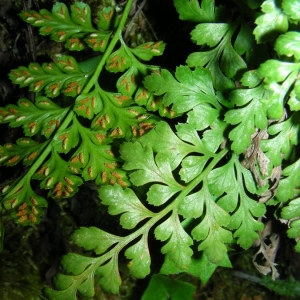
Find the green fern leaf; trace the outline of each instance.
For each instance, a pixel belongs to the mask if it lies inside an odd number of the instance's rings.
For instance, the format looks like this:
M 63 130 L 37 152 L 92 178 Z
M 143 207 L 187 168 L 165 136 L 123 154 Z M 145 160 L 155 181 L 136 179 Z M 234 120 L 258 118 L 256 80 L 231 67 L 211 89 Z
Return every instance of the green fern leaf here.
M 299 189 L 300 171 L 299 173 L 300 167 L 300 160 L 298 159 L 297 161 L 288 166 L 282 171 L 282 175 L 285 176 L 280 182 L 278 188 L 276 195 L 276 197 L 278 200 L 283 202 L 296 197 L 299 195 Z
M 40 186 L 44 189 L 50 189 L 49 196 L 55 198 L 69 197 L 77 193 L 79 187 L 83 182 L 82 178 L 80 177 L 70 169 L 67 162 L 61 158 L 57 152 L 53 150 L 50 157 L 40 168 L 32 178 L 35 179 L 41 180 Z
M 287 229 L 287 234 L 290 238 L 294 238 L 296 241 L 295 249 L 299 252 L 300 250 L 300 243 L 299 239 L 300 235 L 300 223 L 298 217 L 299 219 L 300 213 L 300 198 L 296 198 L 289 202 L 288 206 L 286 206 L 282 209 L 281 214 L 282 218 L 283 218 L 290 221 L 290 225 L 288 231 Z
M 68 253 L 68 254 L 64 256 L 61 262 L 62 265 L 67 272 L 72 274 L 74 275 L 78 275 L 82 273 L 86 268 L 94 263 L 95 263 L 96 259 L 95 258 L 85 257 L 78 254 L 72 253 Z
M 241 108 L 232 109 L 225 113 L 225 121 L 230 124 L 236 125 L 229 134 L 229 138 L 233 141 L 231 148 L 238 154 L 244 152 L 251 142 L 251 135 L 255 132 L 255 128 L 264 129 L 268 126 L 268 120 L 265 114 L 264 106 L 260 100 L 268 97 L 268 93 L 261 83 L 254 87 L 253 86 L 257 80 L 255 79 L 256 75 L 245 73 L 242 81 L 249 86 L 249 89 L 237 89 L 231 92 L 230 96 L 232 103 Z
M 78 115 L 86 118 L 91 119 L 102 110 L 103 106 L 103 102 L 101 100 L 101 92 L 99 91 L 99 87 L 95 87 L 95 89 L 94 90 L 90 92 L 85 94 L 81 93 L 76 99 L 74 110 Z
M 249 181 L 247 177 L 252 176 L 249 171 L 236 162 L 235 166 L 237 174 L 237 182 L 245 182 L 245 188 L 239 184 L 238 189 L 238 193 L 228 193 L 228 198 L 222 200 L 222 202 L 229 201 L 230 198 L 238 207 L 231 217 L 229 228 L 231 229 L 235 229 L 234 236 L 237 240 L 238 244 L 245 249 L 249 248 L 258 237 L 258 233 L 257 232 L 263 229 L 263 224 L 255 218 L 261 217 L 265 214 L 266 210 L 265 206 L 261 203 L 259 203 L 248 196 L 247 189 L 250 193 L 254 193 L 256 191 L 251 190 L 247 184 Z M 222 204 L 218 202 L 220 205 Z M 252 181 L 253 184 L 253 178 Z
M 97 254 L 101 254 L 103 253 L 113 245 L 120 241 L 121 239 L 120 237 L 110 234 L 96 227 L 92 227 L 86 228 L 87 227 L 83 227 L 81 228 L 76 230 L 72 235 L 72 240 L 79 246 L 83 247 L 87 250 L 92 250 Z
M 46 296 L 50 299 L 64 300 L 66 299 L 75 300 L 77 299 L 76 295 L 76 291 L 73 289 L 55 290 L 53 290 L 47 287 L 45 290 L 45 292 Z M 61 276 L 60 279 L 62 279 Z
M 94 276 L 93 272 L 90 272 L 86 280 L 80 285 L 78 289 L 79 293 L 87 297 L 93 297 L 95 295 L 94 284 Z
M 92 120 L 91 128 L 95 130 L 104 130 L 108 132 L 108 137 L 113 138 L 123 138 L 128 139 L 135 137 L 142 136 L 152 128 L 156 122 L 157 118 L 150 116 L 143 107 L 133 106 L 133 99 L 126 95 L 119 93 L 112 93 L 101 91 L 101 96 L 103 100 L 103 108 L 100 113 L 95 116 Z
M 108 209 L 110 214 L 115 215 L 122 214 L 120 218 L 120 223 L 123 228 L 128 229 L 132 229 L 137 226 L 137 224 L 143 220 L 148 218 L 153 217 L 153 213 L 144 206 L 142 204 L 136 196 L 131 189 L 127 189 L 123 190 L 120 186 L 116 185 L 112 191 L 109 186 L 104 186 L 100 191 L 100 196 L 102 200 L 103 204 L 110 206 Z M 122 202 L 119 200 L 122 199 Z
M 59 153 L 68 153 L 72 148 L 76 147 L 79 142 L 80 134 L 78 129 L 76 125 L 77 125 L 76 118 L 73 118 L 73 121 L 70 126 L 65 129 L 61 130 L 59 133 L 54 136 L 53 141 L 53 149 Z
M 209 190 L 217 197 L 221 195 L 225 192 L 225 193 L 229 193 L 237 189 L 238 186 L 236 180 L 236 173 L 234 165 L 234 159 L 231 159 L 229 162 L 221 167 L 213 169 L 208 176 L 209 184 Z
M 193 252 L 190 247 L 193 243 L 192 239 L 185 231 L 180 223 L 179 219 L 177 214 L 173 212 L 171 216 L 165 221 L 163 223 L 156 227 L 154 232 L 156 239 L 166 242 L 164 246 L 162 247 L 161 252 L 166 255 L 166 257 L 174 262 L 178 267 L 182 269 L 186 269 L 190 265 L 191 259 Z
M 298 134 L 300 125 L 298 119 L 299 121 L 299 113 L 294 113 L 291 117 L 284 121 L 270 126 L 268 129 L 268 133 L 270 134 L 270 138 L 267 140 L 261 140 L 261 147 L 273 164 L 275 166 L 279 166 L 283 159 L 289 159 L 293 153 L 293 146 L 298 145 Z
M 128 48 L 123 45 L 121 45 L 119 49 L 112 53 L 108 58 L 106 62 L 106 69 L 110 71 L 111 72 L 117 73 L 118 72 L 122 72 L 129 68 L 132 64 L 132 61 L 127 49 Z
M 52 98 L 56 97 L 61 93 L 67 96 L 77 96 L 82 90 L 90 74 L 82 71 L 74 58 L 70 56 L 62 55 L 59 54 L 54 57 L 54 63 L 44 63 L 41 65 L 34 63 L 29 64 L 28 68 L 24 67 L 20 67 L 11 71 L 9 76 L 13 83 L 18 84 L 22 87 L 28 86 L 31 92 L 39 92 L 44 89 L 46 96 Z
M 155 56 L 159 56 L 163 54 L 166 44 L 161 41 L 157 42 L 150 42 L 139 45 L 131 50 L 131 51 L 135 56 L 144 61 L 148 61 L 152 59 Z
M 42 197 L 34 192 L 30 184 L 28 176 L 21 179 L 13 186 L 9 187 L 5 187 L 6 192 L 4 193 L 6 194 L 2 200 L 4 206 L 7 210 L 11 212 L 11 216 L 16 220 L 16 222 L 22 225 L 33 225 L 39 223 L 40 219 L 43 214 L 43 208 L 47 206 L 47 201 Z
M 204 23 L 196 26 L 195 29 L 191 32 L 192 40 L 198 45 L 203 46 L 207 45 L 212 48 L 211 50 L 192 53 L 189 55 L 186 62 L 191 67 L 205 67 L 212 75 L 214 87 L 218 90 L 234 89 L 234 84 L 232 80 L 238 73 L 246 69 L 247 65 L 241 56 L 237 52 L 232 43 L 233 36 L 237 29 L 237 24 L 223 23 Z M 235 45 L 238 47 L 238 41 Z M 241 36 L 240 32 L 237 36 Z
M 180 114 L 176 112 L 171 108 L 167 106 L 164 105 L 161 100 L 160 97 L 154 97 L 153 93 L 152 93 L 144 87 L 141 87 L 137 89 L 137 90 L 134 97 L 135 103 L 139 105 L 140 106 L 145 106 L 148 112 L 158 112 L 160 116 L 170 118 L 174 118 L 180 115 Z
M 211 125 L 210 123 L 210 129 L 206 130 L 203 134 L 203 138 L 202 141 L 206 148 L 210 151 L 214 153 L 221 147 L 223 142 L 224 144 L 224 139 L 225 131 L 227 127 L 228 126 L 226 122 L 221 121 L 220 119 L 216 119 Z
M 113 153 L 112 148 L 109 144 L 112 139 L 107 136 L 107 132 L 103 130 L 92 130 L 83 126 L 77 121 L 74 120 L 74 126 L 78 131 L 77 133 L 78 137 L 81 141 L 80 145 L 78 146 L 69 161 L 69 168 L 76 174 L 80 173 L 85 181 L 95 180 L 96 184 L 104 184 L 108 183 L 113 184 L 117 183 L 124 187 L 128 185 L 128 181 L 124 171 L 118 168 L 118 162 Z M 103 158 L 99 163 L 99 157 Z
M 202 68 L 197 68 L 192 71 L 188 66 L 181 66 L 176 68 L 175 79 L 170 72 L 164 69 L 162 70 L 160 74 L 154 73 L 146 78 L 145 82 L 145 86 L 156 95 L 163 95 L 163 103 L 166 107 L 172 105 L 172 109 L 178 113 L 186 112 L 190 110 L 198 104 L 207 103 L 214 107 L 219 108 L 218 98 L 216 97 L 212 83 L 210 73 L 206 70 Z
M 300 33 L 295 31 L 290 31 L 286 33 L 281 35 L 280 35 L 276 41 L 275 45 L 275 49 L 279 55 L 284 55 L 288 57 L 293 57 L 294 55 L 295 60 L 299 61 L 300 59 Z
M 0 122 L 3 123 L 9 122 L 11 127 L 17 127 L 22 126 L 24 130 L 25 136 L 31 136 L 35 135 L 39 132 L 47 138 L 49 138 L 52 134 L 59 126 L 68 111 L 68 108 L 62 108 L 54 103 L 49 99 L 45 97 L 40 97 L 35 98 L 35 104 L 25 98 L 21 98 L 18 102 L 18 106 L 14 105 L 9 105 L 5 108 L 0 108 Z
M 248 170 L 244 168 L 237 162 L 237 158 L 233 156 L 229 162 L 221 167 L 214 170 L 208 175 L 209 185 L 209 189 L 214 196 L 223 196 L 218 199 L 217 204 L 229 213 L 232 213 L 228 227 L 231 229 L 235 230 L 234 235 L 237 239 L 237 241 L 244 249 L 249 248 L 258 236 L 257 231 L 262 230 L 263 224 L 255 219 L 255 217 L 261 217 L 265 212 L 265 206 L 262 204 L 255 201 L 248 196 L 248 192 L 253 194 L 257 192 L 253 184 L 253 180 L 251 175 Z M 245 187 L 241 186 L 240 182 L 244 182 Z
M 298 1 L 296 0 L 283 0 L 282 3 L 282 7 L 283 11 L 288 17 L 289 18 L 289 22 L 296 24 L 298 24 L 300 20 L 300 12 L 299 14 L 300 5 Z
M 118 80 L 117 82 L 117 86 L 118 92 L 122 94 L 127 96 L 132 97 L 138 86 L 137 80 L 138 78 L 138 74 L 139 74 L 138 70 L 135 66 L 131 66 Z
M 121 284 L 121 280 L 120 275 L 118 269 L 118 256 L 114 255 L 109 262 L 102 266 L 97 268 L 96 273 L 94 273 L 101 277 L 99 280 L 99 284 L 104 287 L 104 288 L 107 292 L 115 294 L 118 293 L 120 284 Z
M 271 40 L 279 33 L 283 33 L 287 31 L 288 27 L 288 19 L 286 15 L 282 12 L 281 8 L 276 5 L 275 1 L 271 0 L 266 0 L 262 3 L 261 8 L 263 14 L 257 17 L 255 21 L 256 25 L 257 25 L 253 32 L 258 43 L 259 43 Z
M 209 104 L 205 103 L 201 104 L 199 104 L 191 111 L 187 114 L 188 117 L 187 122 L 192 125 L 198 130 L 202 130 L 208 127 L 214 122 L 216 121 L 220 114 L 220 111 Z
M 149 251 L 147 238 L 148 236 L 147 234 L 143 234 L 142 238 L 135 244 L 127 249 L 125 252 L 125 256 L 129 259 L 131 259 L 130 263 L 129 261 L 128 267 L 130 270 L 131 274 L 137 278 L 145 278 L 150 272 L 150 268 L 151 260 Z
M 61 297 L 68 297 L 67 299 L 77 300 L 76 299 L 77 290 L 83 295 L 87 297 L 93 297 L 95 293 L 94 288 L 94 280 L 95 270 L 99 263 L 100 264 L 97 258 L 93 258 L 87 257 L 72 253 L 69 253 L 63 257 L 62 261 L 62 265 L 69 274 L 57 274 L 54 279 L 54 282 L 58 290 L 52 290 L 47 288 L 45 292 L 48 297 L 58 299 L 64 299 Z M 88 271 L 87 277 L 84 275 Z
M 97 27 L 98 29 L 107 30 L 112 27 L 115 17 L 116 9 L 110 6 L 106 6 L 108 7 L 104 7 L 101 11 L 98 12 L 98 18 Z
M 46 143 L 42 143 L 40 144 L 28 138 L 21 138 L 16 141 L 16 144 L 8 143 L 0 147 L 0 165 L 12 166 L 18 164 L 21 160 L 26 167 L 32 164 L 43 150 L 45 147 Z
M 299 84 L 298 74 L 300 69 L 300 64 L 298 63 L 283 62 L 276 60 L 268 60 L 259 67 L 258 72 L 261 77 L 265 78 L 265 87 L 271 91 L 271 94 L 268 100 L 262 101 L 267 109 L 269 118 L 274 119 L 280 120 L 283 116 L 285 103 L 287 99 L 287 95 L 291 93 L 298 95 L 298 88 L 297 87 Z M 273 72 L 269 72 L 270 69 Z
M 86 44 L 94 50 L 103 52 L 107 45 L 111 33 L 105 30 L 108 29 L 107 24 L 99 21 L 97 25 L 98 29 L 95 29 L 91 21 L 91 11 L 90 6 L 82 2 L 76 2 L 70 6 L 71 10 L 71 15 L 67 7 L 64 3 L 57 2 L 53 7 L 52 12 L 44 9 L 38 12 L 32 10 L 28 11 L 24 11 L 20 14 L 23 20 L 29 23 L 33 26 L 40 27 L 39 31 L 41 35 L 50 35 L 51 39 L 57 42 L 66 42 L 65 45 L 69 50 L 74 50 L 78 51 L 84 49 Z
M 98 284 L 109 293 L 118 293 L 121 282 L 119 260 L 127 260 L 130 274 L 137 278 L 144 278 L 151 273 L 152 248 L 148 241 L 153 235 L 164 259 L 160 272 L 166 274 L 188 273 L 199 277 L 205 284 L 218 266 L 232 267 L 227 253 L 231 244 L 237 244 L 247 250 L 258 237 L 264 226 L 261 220 L 266 212 L 265 195 L 259 195 L 256 170 L 260 171 L 259 153 L 268 160 L 265 189 L 276 179 L 274 186 L 268 192 L 275 194 L 272 203 L 282 201 L 281 217 L 288 219 L 288 236 L 296 240 L 296 250 L 300 251 L 299 199 L 299 161 L 296 154 L 299 132 L 300 88 L 299 69 L 299 34 L 295 31 L 300 19 L 296 1 L 262 1 L 262 14 L 257 16 L 259 1 L 248 1 L 244 4 L 234 3 L 234 9 L 215 5 L 213 1 L 173 0 L 180 19 L 198 23 L 191 33 L 191 39 L 200 49 L 188 55 L 187 66 L 178 66 L 173 72 L 143 63 L 163 53 L 166 44 L 160 41 L 143 43 L 133 48 L 127 46 L 122 36 L 133 0 L 128 0 L 119 12 L 114 7 L 106 7 L 95 15 L 87 4 L 76 2 L 68 8 L 64 3 L 56 2 L 51 12 L 47 10 L 21 12 L 21 17 L 57 42 L 64 42 L 68 50 L 82 50 L 88 47 L 100 54 L 78 63 L 71 55 L 56 55 L 50 63 L 34 63 L 12 70 L 9 76 L 12 82 L 37 94 L 34 101 L 23 98 L 15 105 L 0 108 L 0 123 L 8 123 L 10 127 L 23 127 L 26 137 L 0 146 L 0 165 L 13 166 L 22 161 L 26 168 L 23 176 L 2 187 L 0 213 L 8 213 L 20 225 L 33 225 L 39 222 L 47 202 L 34 188 L 33 181 L 39 180 L 41 188 L 48 191 L 48 196 L 57 200 L 74 196 L 84 181 L 93 181 L 99 188 L 99 202 L 107 207 L 107 213 L 118 218 L 122 233 L 110 233 L 97 227 L 79 228 L 72 235 L 73 246 L 82 248 L 81 254 L 67 253 L 60 262 L 63 272 L 56 275 L 54 281 L 55 291 L 47 288 L 45 293 L 51 299 L 67 299 L 74 300 L 78 297 L 95 297 L 94 283 Z M 156 284 L 163 297 L 191 298 L 194 290 L 187 286 L 180 285 L 185 292 L 169 288 L 173 283 L 160 277 Z M 257 53 L 261 48 L 256 44 L 271 41 L 278 57 L 268 59 L 258 67 L 265 53 Z M 269 137 L 256 143 L 252 135 L 259 130 L 268 131 Z M 240 163 L 251 150 L 251 172 Z M 271 173 L 271 168 L 285 163 L 281 176 Z M 0 247 L 3 240 L 3 226 L 0 222 Z M 252 36 L 251 15 L 257 25 Z M 165 121 L 180 116 L 180 121 Z M 248 67 L 257 71 L 247 71 L 241 75 Z M 290 23 L 293 31 L 287 32 Z
M 180 186 L 174 178 L 167 157 L 160 153 L 156 155 L 155 160 L 153 158 L 153 153 L 150 147 L 144 147 L 138 142 L 134 144 L 126 144 L 121 148 L 122 154 L 122 158 L 127 159 L 125 158 L 131 157 L 135 154 L 135 160 L 124 164 L 124 170 L 135 170 L 130 176 L 131 181 L 137 186 L 143 185 L 149 182 L 161 182 L 175 189 L 179 187 L 180 189 Z
M 230 218 L 229 214 L 227 213 L 220 207 L 215 203 L 206 185 L 205 185 L 200 192 L 197 192 L 197 195 L 193 196 L 194 200 L 197 198 L 199 203 L 198 206 L 202 202 L 201 206 L 204 206 L 206 211 L 205 215 L 203 219 L 192 231 L 192 236 L 198 241 L 200 241 L 198 248 L 199 251 L 203 250 L 204 254 L 208 257 L 209 261 L 215 263 L 219 263 L 223 258 L 226 254 L 227 250 L 225 243 L 230 243 L 232 240 L 232 233 L 224 228 L 229 224 Z
M 216 12 L 215 14 L 216 7 L 215 9 L 214 3 L 209 0 L 203 0 L 200 5 L 198 1 L 196 0 L 175 0 L 174 5 L 176 9 L 179 14 L 179 18 L 182 20 L 186 20 L 196 22 L 212 22 L 215 20 Z

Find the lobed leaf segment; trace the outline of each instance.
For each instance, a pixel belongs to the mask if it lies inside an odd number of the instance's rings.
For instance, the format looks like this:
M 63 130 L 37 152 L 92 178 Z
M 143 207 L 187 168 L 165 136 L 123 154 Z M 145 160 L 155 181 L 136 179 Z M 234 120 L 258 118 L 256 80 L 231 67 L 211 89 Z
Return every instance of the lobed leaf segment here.
M 110 293 L 118 293 L 121 279 L 118 263 L 120 256 L 125 255 L 131 274 L 137 278 L 145 278 L 151 271 L 151 245 L 148 241 L 152 234 L 161 245 L 161 251 L 165 258 L 160 270 L 160 274 L 190 273 L 207 282 L 217 266 L 231 267 L 228 250 L 233 243 L 247 250 L 260 236 L 264 226 L 262 221 L 269 205 L 276 205 L 278 215 L 287 220 L 289 237 L 296 240 L 296 250 L 300 252 L 299 193 L 299 160 L 297 153 L 299 130 L 299 24 L 298 1 L 282 0 L 280 4 L 272 0 L 263 1 L 260 7 L 254 0 L 241 4 L 234 2 L 235 10 L 229 10 L 209 0 L 173 0 L 180 19 L 196 23 L 190 37 L 199 47 L 199 51 L 188 55 L 187 65 L 177 67 L 175 73 L 140 62 L 161 53 L 164 43 L 149 43 L 130 49 L 120 36 L 132 1 L 128 1 L 119 24 L 100 16 L 112 10 L 106 8 L 100 14 L 97 29 L 91 29 L 93 33 L 108 31 L 112 23 L 118 26 L 115 33 L 109 35 L 106 49 L 94 68 L 79 64 L 69 57 L 58 57 L 51 65 L 60 78 L 57 92 L 76 99 L 62 108 L 52 101 L 56 94 L 48 94 L 55 80 L 41 83 L 39 92 L 44 91 L 47 97 L 39 95 L 34 103 L 22 98 L 18 104 L 1 109 L 1 122 L 10 122 L 11 127 L 22 126 L 27 137 L 1 147 L 1 162 L 7 166 L 13 165 L 22 160 L 29 170 L 21 179 L 5 189 L 4 205 L 6 209 L 17 208 L 15 215 L 31 220 L 35 215 L 34 210 L 47 203 L 30 188 L 31 179 L 40 179 L 42 188 L 50 190 L 49 196 L 56 198 L 73 196 L 83 181 L 93 180 L 100 185 L 99 194 L 100 202 L 108 207 L 108 214 L 119 217 L 119 223 L 127 234 L 121 235 L 94 227 L 81 227 L 72 234 L 72 242 L 90 252 L 89 256 L 69 252 L 62 260 L 63 273 L 56 274 L 55 289 L 47 288 L 46 293 L 50 299 L 76 299 L 78 293 L 93 298 L 95 281 Z M 29 13 L 28 22 L 41 28 L 41 34 L 50 34 L 54 40 L 70 42 L 71 35 L 59 33 L 57 28 L 63 23 L 83 43 L 88 45 L 89 11 L 83 3 L 72 6 L 70 16 L 65 6 L 57 3 L 52 12 Z M 43 79 L 48 71 L 47 65 L 33 66 L 12 71 L 12 79 L 34 91 L 36 68 Z M 104 91 L 98 79 L 103 67 L 112 73 L 124 72 L 116 82 L 117 92 Z M 66 92 L 79 71 L 86 80 L 74 85 L 75 96 Z M 119 157 L 114 156 L 111 145 L 117 138 L 123 138 L 119 144 Z M 160 280 L 167 291 L 170 283 L 160 275 L 152 278 L 154 282 Z M 265 61 L 267 47 L 275 39 L 274 52 Z M 169 118 L 182 116 L 180 123 L 162 121 L 162 116 Z M 43 136 L 42 142 L 30 138 L 38 132 Z M 49 112 L 46 117 L 41 113 L 48 104 Z M 254 29 L 248 21 L 250 15 L 255 21 Z M 81 117 L 90 123 L 90 128 L 83 124 Z M 65 69 L 69 63 L 75 68 Z M 26 205 L 19 199 L 28 199 Z

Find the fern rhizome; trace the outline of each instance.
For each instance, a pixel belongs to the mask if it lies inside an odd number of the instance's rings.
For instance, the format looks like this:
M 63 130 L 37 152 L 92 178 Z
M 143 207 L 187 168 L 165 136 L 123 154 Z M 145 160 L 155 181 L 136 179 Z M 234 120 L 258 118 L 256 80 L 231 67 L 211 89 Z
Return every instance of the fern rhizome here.
M 115 217 L 122 230 L 112 228 L 110 232 L 96 226 L 78 228 L 71 236 L 72 243 L 82 249 L 80 254 L 69 252 L 61 260 L 62 271 L 55 278 L 53 288 L 46 288 L 45 294 L 51 299 L 76 299 L 78 293 L 89 298 L 94 295 L 95 281 L 110 293 L 118 293 L 121 282 L 119 267 L 120 257 L 127 260 L 130 273 L 137 278 L 144 278 L 151 273 L 151 248 L 148 244 L 149 237 L 158 241 L 164 260 L 160 270 L 161 274 L 189 273 L 206 282 L 218 266 L 231 267 L 229 248 L 240 247 L 247 250 L 256 241 L 265 264 L 254 263 L 262 274 L 271 273 L 274 280 L 278 277 L 274 254 L 269 250 L 277 244 L 265 214 L 271 208 L 271 221 L 278 219 L 287 224 L 287 236 L 296 240 L 295 249 L 300 252 L 300 214 L 299 207 L 300 160 L 297 156 L 299 131 L 300 63 L 299 2 L 291 0 L 275 1 L 231 1 L 231 9 L 208 0 L 173 0 L 180 19 L 195 25 L 190 37 L 199 49 L 187 56 L 186 65 L 179 65 L 174 72 L 148 63 L 153 57 L 162 55 L 165 47 L 162 41 L 146 42 L 133 47 L 128 46 L 123 36 L 133 0 L 129 0 L 121 6 L 103 7 L 93 19 L 90 6 L 82 2 L 76 2 L 69 7 L 58 1 L 51 10 L 24 11 L 20 14 L 22 19 L 39 29 L 39 33 L 65 45 L 69 52 L 85 50 L 89 54 L 86 60 L 77 61 L 72 55 L 56 54 L 49 63 L 34 63 L 12 70 L 9 75 L 12 82 L 35 93 L 34 100 L 23 98 L 0 109 L 0 122 L 13 128 L 22 126 L 24 137 L 0 146 L 0 164 L 7 167 L 23 163 L 23 175 L 2 185 L 1 215 L 10 215 L 19 225 L 33 225 L 39 223 L 50 198 L 57 200 L 73 197 L 84 182 L 94 182 L 99 189 L 99 204 L 108 208 L 108 214 Z M 1 224 L 1 238 L 3 242 L 5 225 Z M 268 235 L 270 244 L 264 239 Z

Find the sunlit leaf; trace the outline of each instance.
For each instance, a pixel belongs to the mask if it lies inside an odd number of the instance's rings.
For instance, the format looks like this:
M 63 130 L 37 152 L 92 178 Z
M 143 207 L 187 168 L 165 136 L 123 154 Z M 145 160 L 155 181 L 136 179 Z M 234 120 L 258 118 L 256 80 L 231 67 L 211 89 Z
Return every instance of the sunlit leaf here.
M 87 250 L 91 250 L 95 251 L 96 254 L 101 254 L 104 252 L 114 244 L 118 242 L 120 239 L 119 237 L 111 234 L 100 229 L 96 227 L 82 227 L 74 232 L 72 235 L 72 240 L 79 246 L 83 247 Z
M 118 263 L 117 256 L 114 256 L 109 262 L 104 265 L 97 268 L 96 273 L 99 277 L 100 275 L 99 283 L 107 292 L 116 294 L 117 292 L 118 294 L 120 283 L 121 285 L 121 280 L 120 275 L 118 269 Z
M 205 0 L 201 2 L 201 4 L 196 0 L 175 0 L 174 3 L 176 9 L 179 14 L 179 17 L 181 20 L 185 20 L 197 22 L 211 22 L 215 20 L 215 10 L 214 3 L 209 0 Z
M 125 251 L 125 255 L 128 259 L 132 259 L 131 260 L 128 265 L 129 268 L 132 274 L 137 278 L 143 278 L 147 276 L 150 272 L 150 261 L 151 263 L 150 255 L 148 247 L 147 235 L 145 233 L 137 243 L 130 247 Z
M 257 17 L 255 21 L 256 25 L 257 25 L 253 32 L 258 43 L 266 41 L 271 40 L 275 37 L 280 33 L 286 32 L 288 28 L 288 21 L 287 17 L 280 8 L 276 6 L 276 2 L 272 0 L 265 0 L 261 7 L 263 14 Z
M 139 200 L 132 190 L 128 188 L 124 190 L 118 185 L 113 186 L 105 186 L 101 188 L 99 192 L 102 203 L 109 206 L 109 214 L 115 215 L 122 214 L 120 218 L 120 223 L 124 229 L 132 229 L 141 221 L 152 216 L 152 212 L 147 209 Z

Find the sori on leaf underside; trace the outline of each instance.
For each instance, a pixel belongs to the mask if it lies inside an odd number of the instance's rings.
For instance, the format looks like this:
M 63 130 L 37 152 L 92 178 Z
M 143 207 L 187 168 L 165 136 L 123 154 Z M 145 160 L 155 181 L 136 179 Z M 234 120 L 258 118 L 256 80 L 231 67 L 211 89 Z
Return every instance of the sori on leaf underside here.
M 22 127 L 25 136 L 0 147 L 0 161 L 3 166 L 13 166 L 23 161 L 24 171 L 21 177 L 7 183 L 2 188 L 1 212 L 9 212 L 12 218 L 21 225 L 33 225 L 39 222 L 48 201 L 33 188 L 32 182 L 38 180 L 42 189 L 49 191 L 47 196 L 58 200 L 73 197 L 84 182 L 93 181 L 99 188 L 99 202 L 107 207 L 109 215 L 118 216 L 119 224 L 129 234 L 121 235 L 117 232 L 108 232 L 95 226 L 78 228 L 72 235 L 72 241 L 92 255 L 69 253 L 62 258 L 63 273 L 56 274 L 55 289 L 46 288 L 46 294 L 51 299 L 76 299 L 77 292 L 88 297 L 93 297 L 95 281 L 110 293 L 118 293 L 121 280 L 119 269 L 119 257 L 125 255 L 131 274 L 137 278 L 145 278 L 151 271 L 151 248 L 148 244 L 149 235 L 160 241 L 164 262 L 160 270 L 162 274 L 190 273 L 206 283 L 217 266 L 230 267 L 229 246 L 236 244 L 245 249 L 250 248 L 255 240 L 259 240 L 264 227 L 263 218 L 270 205 L 277 206 L 278 215 L 288 223 L 287 235 L 296 240 L 296 250 L 300 252 L 299 193 L 300 160 L 297 156 L 299 129 L 299 81 L 300 59 L 299 6 L 297 1 L 282 0 L 280 6 L 274 1 L 248 1 L 243 6 L 233 1 L 234 11 L 208 0 L 173 0 L 180 19 L 195 23 L 190 39 L 199 46 L 199 51 L 189 54 L 185 65 L 178 66 L 174 72 L 147 63 L 150 59 L 163 53 L 165 46 L 163 42 L 145 42 L 131 49 L 121 36 L 133 1 L 128 0 L 120 14 L 114 7 L 106 7 L 97 14 L 96 23 L 92 20 L 90 6 L 77 1 L 68 8 L 62 3 L 56 3 L 51 10 L 25 11 L 20 14 L 23 20 L 38 28 L 41 35 L 49 35 L 52 40 L 64 43 L 68 51 L 80 51 L 89 47 L 93 53 L 89 59 L 78 62 L 72 55 L 58 54 L 48 63 L 34 63 L 11 71 L 10 77 L 13 82 L 37 94 L 34 101 L 25 98 L 0 109 L 0 123 L 8 123 L 10 127 Z M 100 76 L 116 74 L 115 90 L 107 89 Z M 274 45 L 274 52 L 270 55 L 266 50 L 268 45 Z M 272 265 L 269 261 L 273 278 L 277 276 Z M 255 27 L 248 21 L 252 17 Z M 241 13 L 236 19 L 236 9 Z

